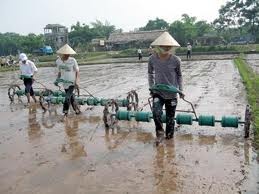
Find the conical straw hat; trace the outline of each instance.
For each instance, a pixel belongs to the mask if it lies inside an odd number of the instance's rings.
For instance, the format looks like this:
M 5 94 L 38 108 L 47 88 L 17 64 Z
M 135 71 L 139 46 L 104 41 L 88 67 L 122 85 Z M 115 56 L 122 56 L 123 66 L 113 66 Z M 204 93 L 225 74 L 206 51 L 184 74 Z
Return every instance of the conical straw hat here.
M 76 52 L 67 44 L 66 44 L 60 48 L 57 52 L 57 54 L 68 54 L 69 55 L 76 54 Z
M 167 32 L 165 32 L 161 34 L 156 40 L 151 43 L 151 46 L 165 46 L 180 47 L 179 43 Z

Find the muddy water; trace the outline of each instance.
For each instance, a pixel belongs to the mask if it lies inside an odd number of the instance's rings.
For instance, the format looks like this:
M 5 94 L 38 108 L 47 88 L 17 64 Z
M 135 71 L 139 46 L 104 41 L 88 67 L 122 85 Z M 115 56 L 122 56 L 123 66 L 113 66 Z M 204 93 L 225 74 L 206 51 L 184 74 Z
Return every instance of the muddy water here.
M 7 94 L 8 83 L 14 82 L 21 84 L 15 71 L 0 75 L 0 172 L 0 193 L 70 193 L 191 193 L 259 193 L 259 172 L 258 157 L 251 145 L 251 140 L 243 140 L 243 126 L 236 128 L 222 128 L 218 122 L 215 127 L 208 127 L 200 126 L 196 123 L 190 126 L 177 126 L 177 130 L 174 140 L 166 141 L 158 146 L 154 146 L 154 123 L 119 122 L 119 127 L 113 130 L 105 130 L 102 120 L 102 107 L 96 107 L 89 112 L 86 106 L 82 106 L 83 114 L 78 116 L 71 113 L 67 119 L 63 120 L 61 114 L 61 107 L 57 106 L 51 114 L 43 114 L 38 104 L 26 107 L 22 104 L 9 105 Z M 187 100 L 193 102 L 198 115 L 214 114 L 218 120 L 221 116 L 234 114 L 244 119 L 245 106 L 247 102 L 244 88 L 237 70 L 231 60 L 194 61 L 183 62 L 184 89 Z M 126 96 L 126 92 L 132 89 L 137 89 L 142 104 L 146 103 L 149 93 L 147 89 L 147 64 L 108 64 L 108 65 L 81 66 L 81 86 L 99 97 L 122 98 Z M 55 78 L 55 68 L 41 68 L 36 80 L 55 90 L 52 84 Z M 190 105 L 180 100 L 178 109 L 185 110 L 190 110 Z M 34 87 L 42 87 L 37 82 Z M 149 107 L 145 107 L 144 111 L 149 111 Z

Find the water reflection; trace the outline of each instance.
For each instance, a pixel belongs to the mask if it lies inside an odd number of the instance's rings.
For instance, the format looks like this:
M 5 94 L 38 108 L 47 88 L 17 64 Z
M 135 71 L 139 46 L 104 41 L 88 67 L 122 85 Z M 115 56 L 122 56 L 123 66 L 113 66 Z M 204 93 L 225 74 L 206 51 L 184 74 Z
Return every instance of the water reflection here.
M 216 135 L 211 136 L 207 135 L 201 135 L 201 133 L 198 137 L 199 137 L 198 139 L 199 141 L 199 145 L 202 145 L 200 146 L 205 145 L 213 145 L 217 143 L 216 136 Z
M 10 106 L 9 107 L 11 112 L 16 112 L 14 111 L 22 110 L 26 107 L 24 103 L 20 102 L 18 103 L 14 103 L 10 102 Z
M 158 146 L 155 147 L 156 150 L 153 164 L 154 166 L 154 172 L 155 184 L 157 192 L 158 193 L 172 193 L 173 191 L 177 191 L 177 180 L 178 174 L 176 166 L 175 149 L 175 147 L 174 140 L 168 140 Z
M 79 157 L 87 156 L 87 154 L 84 148 L 84 144 L 80 141 L 80 137 L 78 133 L 79 123 L 79 118 L 67 117 L 64 122 L 65 130 L 66 136 L 67 134 L 68 144 L 69 148 L 63 147 L 62 146 L 62 151 L 65 152 L 67 152 L 71 154 L 72 159 L 75 159 Z M 65 146 L 64 144 L 63 146 Z
M 48 128 L 53 128 L 57 122 L 58 114 L 57 115 L 57 110 L 55 109 L 52 111 L 47 111 L 42 113 L 42 120 L 41 118 L 42 124 L 44 127 L 50 129 Z
M 30 140 L 32 140 L 36 138 L 39 138 L 40 137 L 42 133 L 41 130 L 41 126 L 38 120 L 37 119 L 37 105 L 35 104 L 33 104 L 28 107 L 28 135 Z
M 127 136 L 131 133 L 127 131 L 123 131 L 118 128 L 116 129 L 107 129 L 106 127 L 105 132 L 105 144 L 108 150 L 112 150 L 115 149 L 122 144 L 122 143 L 127 137 Z

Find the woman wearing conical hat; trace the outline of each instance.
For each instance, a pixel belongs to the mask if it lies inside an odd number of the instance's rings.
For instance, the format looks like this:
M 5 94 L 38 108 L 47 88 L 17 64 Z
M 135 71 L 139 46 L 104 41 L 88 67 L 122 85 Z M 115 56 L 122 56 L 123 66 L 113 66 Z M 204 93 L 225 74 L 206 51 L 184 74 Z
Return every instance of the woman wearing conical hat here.
M 151 87 L 155 84 L 164 84 L 175 87 L 182 91 L 183 87 L 182 80 L 181 61 L 174 53 L 175 48 L 180 46 L 177 42 L 168 32 L 163 32 L 155 41 L 151 43 L 151 46 L 154 47 L 155 52 L 150 56 L 148 64 L 148 75 L 149 87 Z M 162 113 L 163 107 L 165 104 L 166 114 L 166 126 L 165 135 L 166 139 L 171 139 L 174 135 L 174 126 L 175 124 L 174 119 L 177 103 L 177 94 L 161 91 L 151 94 L 153 98 L 153 116 L 156 128 L 156 132 L 157 140 L 160 141 L 164 138 L 164 132 L 162 120 Z M 182 98 L 185 96 L 181 93 L 180 97 Z
M 67 44 L 66 44 L 57 51 L 57 53 L 61 56 L 56 60 L 56 64 L 58 69 L 58 74 L 57 78 L 64 80 L 63 85 L 66 94 L 65 99 L 63 106 L 63 112 L 65 116 L 69 113 L 68 112 L 70 104 L 71 104 L 76 114 L 79 114 L 80 112 L 75 102 L 75 98 L 73 94 L 75 87 L 79 87 L 79 69 L 78 64 L 75 58 L 69 56 L 77 53 Z

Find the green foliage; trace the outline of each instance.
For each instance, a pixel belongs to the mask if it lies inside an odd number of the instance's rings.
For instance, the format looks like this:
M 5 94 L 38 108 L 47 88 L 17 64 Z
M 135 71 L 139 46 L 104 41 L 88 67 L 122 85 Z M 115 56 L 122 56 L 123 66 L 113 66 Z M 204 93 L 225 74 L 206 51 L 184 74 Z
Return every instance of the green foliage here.
M 109 55 L 113 58 L 117 58 L 132 57 L 136 57 L 138 56 L 137 52 L 138 48 L 129 48 L 131 49 L 127 49 L 112 53 Z M 148 49 L 141 49 L 142 51 L 142 55 L 144 56 L 148 56 Z
M 97 38 L 108 39 L 109 35 L 116 30 L 114 25 L 112 25 L 108 22 L 102 23 L 101 21 L 97 20 L 96 21 L 91 23 L 92 27 L 89 27 L 91 26 L 85 24 L 81 25 L 80 22 L 77 22 L 76 25 L 72 25 L 71 27 L 71 31 L 69 34 L 69 38 L 71 46 L 75 47 L 82 48 L 82 50 L 87 50 L 89 49 L 89 45 L 91 42 L 91 40 Z
M 248 44 L 244 45 L 224 45 L 206 46 L 194 46 L 192 49 L 193 52 L 216 52 L 220 51 L 224 52 L 233 51 L 237 52 L 242 53 L 253 51 L 259 51 L 259 45 L 257 44 Z M 177 48 L 176 51 L 178 53 L 186 52 L 187 50 L 187 48 L 185 47 L 179 47 L 181 48 Z
M 10 66 L 6 67 L 2 67 L 0 68 L 0 72 L 14 71 L 19 70 L 19 67 L 17 66 Z
M 258 146 L 259 146 L 259 77 L 244 60 L 242 57 L 238 57 L 240 58 L 236 58 L 234 61 L 239 70 L 241 76 L 243 80 L 247 90 L 248 101 L 252 109 L 253 123 L 255 134 L 255 140 Z
M 103 52 L 104 51 L 100 52 L 88 52 L 80 53 L 76 55 L 75 54 L 75 58 L 78 60 L 79 64 L 81 62 L 83 63 L 87 61 L 91 61 L 100 59 L 109 58 L 107 52 Z
M 219 11 L 219 18 L 218 18 L 213 22 L 218 31 L 221 32 L 227 31 L 229 29 L 233 28 L 238 31 L 241 35 L 246 33 L 250 33 L 255 36 L 258 32 L 259 20 L 259 1 L 257 0 L 231 0 L 226 3 L 226 5 L 222 6 Z
M 39 62 L 55 62 L 57 58 L 57 55 L 47 55 L 45 56 L 38 56 L 37 58 Z
M 219 9 L 219 17 L 211 24 L 204 21 L 197 21 L 196 17 L 192 17 L 186 14 L 183 14 L 181 20 L 177 20 L 171 23 L 171 24 L 164 20 L 159 18 L 153 20 L 149 20 L 147 24 L 139 29 L 145 31 L 166 29 L 184 48 L 188 42 L 195 46 L 196 44 L 196 40 L 200 37 L 208 37 L 208 35 L 215 37 L 223 37 L 226 42 L 230 42 L 234 37 L 238 37 L 252 33 L 259 43 L 259 0 L 229 0 L 226 4 Z M 81 52 L 91 51 L 93 46 L 91 42 L 92 39 L 108 39 L 109 35 L 114 32 L 122 32 L 122 29 L 117 29 L 107 21 L 103 22 L 96 20 L 88 25 L 83 23 L 78 22 L 74 25 L 71 26 L 71 30 L 69 33 L 69 41 L 71 46 Z M 0 55 L 14 55 L 18 53 L 18 51 L 29 53 L 44 46 L 44 39 L 43 35 L 30 34 L 25 37 L 15 33 L 9 33 L 1 34 L 0 32 Z M 192 51 L 208 51 L 221 50 L 221 47 L 211 47 L 205 48 L 194 47 Z M 145 43 L 139 42 L 134 45 L 134 46 L 138 45 L 143 48 L 150 45 L 142 45 Z M 121 46 L 122 49 L 128 49 L 130 46 L 126 44 Z M 226 50 L 231 50 L 233 48 L 225 47 Z
M 129 56 L 137 56 L 137 48 L 133 48 L 129 49 L 126 49 L 121 51 L 120 54 L 120 55 Z
M 69 34 L 69 38 L 71 46 L 74 47 L 80 46 L 84 44 L 86 44 L 91 41 L 94 36 L 92 31 L 89 26 L 84 24 L 83 23 L 82 27 L 78 21 L 77 24 L 71 26 L 71 32 Z
M 219 46 L 197 46 L 193 47 L 192 51 L 195 52 L 210 52 L 225 51 L 225 52 L 228 51 L 238 51 L 236 47 L 234 46 L 223 46 L 217 45 Z M 185 47 L 181 47 L 183 48 L 179 48 L 175 51 L 178 52 L 186 52 L 187 50 L 187 48 Z
M 100 22 L 102 21 L 97 20 L 96 21 L 91 23 L 92 27 L 93 26 L 92 30 L 95 37 L 96 38 L 101 37 L 105 37 L 107 40 L 109 36 L 112 32 L 116 31 L 115 30 L 115 26 L 110 24 L 108 21 L 105 21 L 105 23 Z
M 155 30 L 168 29 L 169 25 L 166 21 L 162 19 L 157 18 L 154 20 L 149 20 L 147 24 L 146 25 L 146 26 L 140 28 L 141 31 L 148 31 Z
M 171 35 L 181 44 L 179 45 L 186 45 L 188 41 L 189 42 L 192 44 L 195 42 L 193 41 L 197 39 L 197 38 L 206 34 L 214 31 L 213 27 L 205 21 L 197 21 L 196 23 L 196 19 L 195 17 L 191 17 L 188 15 L 183 13 L 182 18 L 180 21 L 176 21 L 171 24 L 170 25 L 168 30 Z
M 41 35 L 29 34 L 28 36 L 24 36 L 14 33 L 7 33 L 1 34 L 0 32 L 0 55 L 15 55 L 18 53 L 18 49 L 20 52 L 24 52 L 26 53 L 31 52 L 35 49 L 37 49 L 43 46 L 44 44 L 43 39 L 43 35 Z

